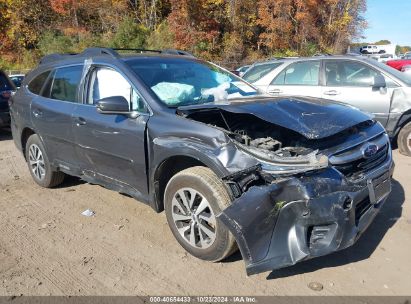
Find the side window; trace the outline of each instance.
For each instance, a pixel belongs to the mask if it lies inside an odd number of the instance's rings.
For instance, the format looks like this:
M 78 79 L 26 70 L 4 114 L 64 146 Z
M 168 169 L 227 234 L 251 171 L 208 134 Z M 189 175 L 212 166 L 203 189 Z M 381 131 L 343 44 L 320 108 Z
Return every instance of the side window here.
M 314 86 L 318 86 L 319 82 L 320 62 L 318 61 L 309 61 L 305 62 L 301 62 L 295 63 L 290 65 L 277 76 L 271 84 L 278 85 L 291 85 Z
M 265 64 L 260 64 L 252 67 L 243 75 L 243 79 L 251 83 L 252 83 L 260 79 L 282 64 L 283 63 L 269 63 Z
M 50 94 L 50 98 L 65 101 L 74 102 L 78 101 L 77 97 L 77 93 L 78 87 L 80 83 L 83 70 L 83 66 L 71 66 L 73 67 L 68 67 L 57 69 L 55 73 L 54 78 L 52 85 Z
M 39 95 L 44 84 L 48 77 L 50 73 L 50 71 L 46 71 L 48 72 L 44 72 L 36 77 L 29 83 L 28 87 L 29 91 L 33 93 L 34 94 Z
M 326 82 L 327 86 L 341 86 L 364 87 L 368 87 L 373 85 L 375 76 L 379 75 L 378 72 L 361 63 L 357 62 L 342 61 L 340 62 L 327 62 L 325 67 L 326 73 Z
M 98 68 L 93 71 L 90 78 L 87 102 L 89 104 L 94 104 L 100 99 L 115 96 L 123 96 L 129 103 L 131 111 L 136 111 L 144 113 L 148 112 L 145 104 L 138 93 L 134 90 L 128 81 L 118 72 L 112 69 L 106 68 Z

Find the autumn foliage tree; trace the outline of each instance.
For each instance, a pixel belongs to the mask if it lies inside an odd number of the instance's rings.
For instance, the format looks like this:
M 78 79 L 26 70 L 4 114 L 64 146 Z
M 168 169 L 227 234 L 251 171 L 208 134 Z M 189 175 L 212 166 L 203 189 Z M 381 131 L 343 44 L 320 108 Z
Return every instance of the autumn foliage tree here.
M 174 48 L 188 50 L 201 57 L 230 66 L 274 55 L 311 55 L 317 52 L 342 53 L 353 39 L 359 37 L 366 24 L 363 16 L 366 9 L 366 0 L 0 0 L 0 52 L 1 56 L 0 63 L 6 59 L 13 63 L 30 64 L 22 62 L 28 58 L 37 58 L 42 55 L 53 52 L 77 52 L 89 46 L 165 48 Z

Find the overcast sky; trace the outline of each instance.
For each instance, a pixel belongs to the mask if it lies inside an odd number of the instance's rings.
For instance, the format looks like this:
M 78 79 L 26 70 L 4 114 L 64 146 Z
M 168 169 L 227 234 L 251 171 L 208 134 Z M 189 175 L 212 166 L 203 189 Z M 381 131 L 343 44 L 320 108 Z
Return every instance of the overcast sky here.
M 390 40 L 392 43 L 402 45 L 411 45 L 411 0 L 367 0 L 367 9 L 366 18 L 368 22 L 368 28 L 364 33 L 365 38 L 364 41 L 372 43 L 383 39 Z

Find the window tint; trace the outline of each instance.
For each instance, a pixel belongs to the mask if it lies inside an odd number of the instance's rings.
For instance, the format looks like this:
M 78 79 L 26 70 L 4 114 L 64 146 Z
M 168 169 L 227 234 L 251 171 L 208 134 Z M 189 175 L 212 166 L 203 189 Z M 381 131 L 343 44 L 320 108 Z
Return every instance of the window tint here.
M 41 74 L 36 77 L 29 83 L 28 88 L 33 94 L 39 95 L 44 84 L 47 78 L 50 73 L 50 71 L 48 71 Z
M 319 81 L 320 61 L 309 61 L 307 62 L 301 62 L 292 64 L 280 73 L 274 80 L 271 84 L 278 85 L 294 85 L 315 86 L 319 85 Z
M 73 66 L 71 67 L 61 68 L 56 70 L 51 91 L 50 98 L 64 101 L 77 102 L 77 89 L 81 79 L 83 68 L 83 66 Z
M 95 70 L 94 70 L 90 80 L 88 102 L 88 104 L 94 104 L 100 99 L 115 96 L 122 96 L 128 101 L 130 106 L 130 110 L 135 111 L 144 112 L 142 113 L 148 112 L 144 102 L 136 91 L 132 87 L 130 84 L 121 74 L 114 70 L 106 68 L 100 68 Z
M 10 91 L 8 90 L 13 90 L 15 89 L 13 84 L 11 82 L 7 76 L 0 71 L 0 91 L 6 91 L 4 90 Z
M 251 83 L 256 81 L 260 79 L 279 66 L 283 63 L 279 62 L 281 63 L 270 63 L 257 65 L 253 67 L 252 67 L 243 75 L 243 79 Z

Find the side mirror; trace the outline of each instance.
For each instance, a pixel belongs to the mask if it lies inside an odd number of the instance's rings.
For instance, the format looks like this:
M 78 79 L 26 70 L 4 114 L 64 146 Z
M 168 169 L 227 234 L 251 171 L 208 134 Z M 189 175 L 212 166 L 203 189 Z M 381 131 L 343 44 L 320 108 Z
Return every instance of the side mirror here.
M 99 113 L 106 114 L 126 114 L 126 115 L 130 114 L 129 104 L 127 100 L 122 96 L 111 96 L 113 97 L 109 97 L 98 100 L 96 104 L 97 104 L 97 110 Z
M 386 88 L 387 85 L 385 79 L 383 75 L 380 74 L 374 77 L 373 89 L 377 89 L 377 90 L 382 88 Z

